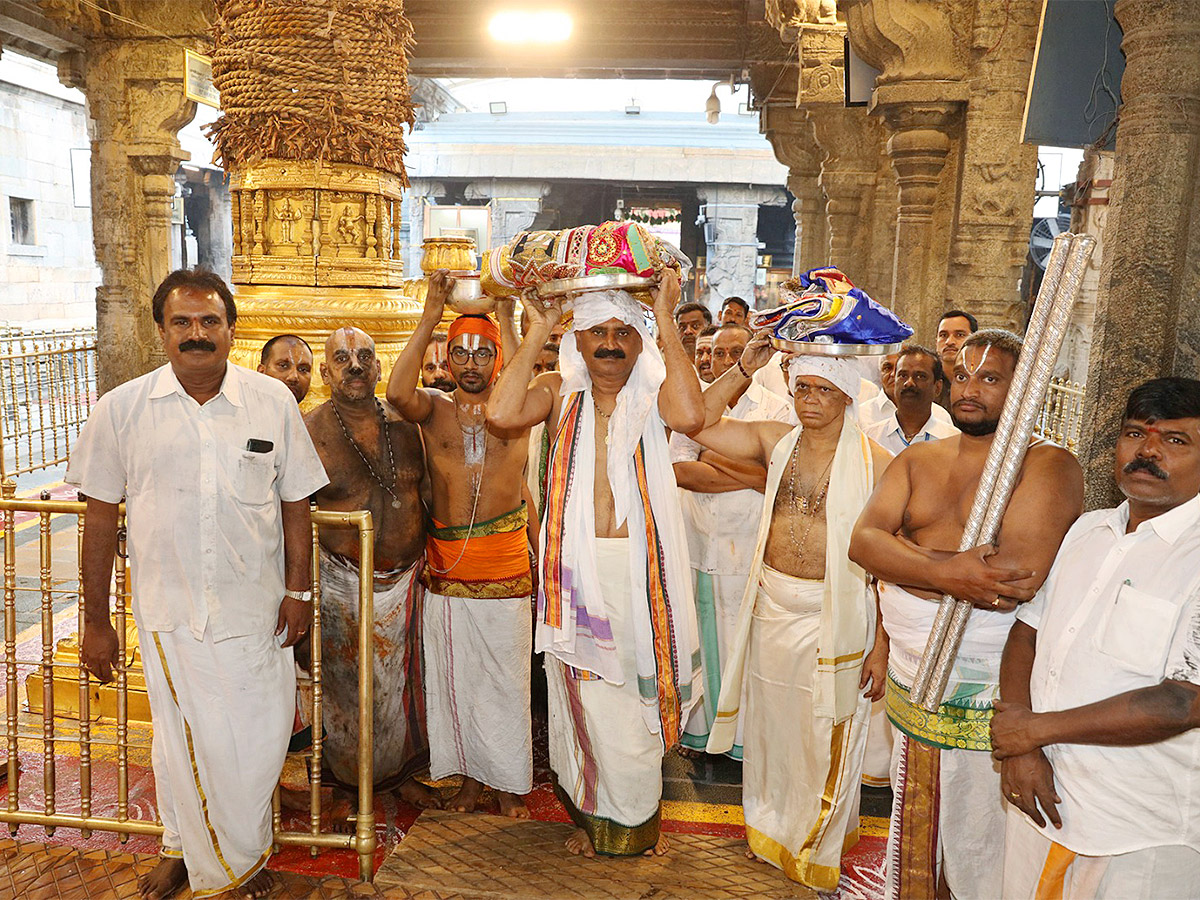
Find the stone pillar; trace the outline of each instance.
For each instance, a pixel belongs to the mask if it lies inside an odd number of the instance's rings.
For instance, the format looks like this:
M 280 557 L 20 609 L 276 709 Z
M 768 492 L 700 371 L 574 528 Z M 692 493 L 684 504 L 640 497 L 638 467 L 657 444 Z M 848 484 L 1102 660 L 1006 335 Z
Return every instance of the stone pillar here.
M 1027 256 L 1037 174 L 1037 147 L 1022 142 L 1023 115 L 1041 9 L 1041 0 L 1014 0 L 1005 4 L 978 2 L 972 29 L 971 92 L 963 124 L 964 153 L 959 182 L 957 220 L 952 244 L 946 296 L 948 307 L 970 309 L 984 326 L 997 326 L 1020 332 L 1029 314 L 1020 295 L 1021 272 Z
M 954 142 L 951 137 L 957 127 L 961 102 L 920 97 L 921 92 L 904 90 L 910 85 L 878 86 L 871 104 L 883 113 L 891 134 L 886 147 L 897 177 L 898 195 L 892 281 L 892 309 L 914 328 L 916 340 L 932 344 L 946 295 L 949 240 L 954 210 L 954 194 L 944 189 L 953 180 L 942 176 Z M 935 223 L 935 205 L 939 214 Z M 942 88 L 934 87 L 935 96 Z
M 787 188 L 795 196 L 792 206 L 796 230 L 793 275 L 828 262 L 828 228 L 825 214 L 826 198 L 819 181 L 820 173 L 819 150 L 816 145 L 811 126 L 800 108 L 775 105 L 764 108 L 761 114 L 760 129 L 767 137 L 779 162 L 788 167 Z
M 1200 0 L 1118 0 L 1115 13 L 1124 33 L 1122 48 L 1127 61 L 1122 81 L 1123 104 L 1116 142 L 1114 171 L 1086 395 L 1085 420 L 1093 425 L 1082 438 L 1081 457 L 1085 467 L 1088 508 L 1105 506 L 1120 500 L 1112 481 L 1112 450 L 1128 392 L 1144 380 L 1172 374 L 1193 377 L 1200 371 L 1200 249 L 1200 190 L 1195 177 L 1200 161 L 1200 29 Z
M 786 200 L 782 189 L 760 189 L 738 186 L 709 184 L 697 188 L 697 195 L 705 206 L 706 236 L 712 231 L 713 239 L 706 245 L 706 276 L 709 287 L 708 306 L 715 311 L 727 296 L 741 296 L 753 306 L 758 252 L 757 226 L 759 204 L 781 205 Z
M 181 149 L 176 134 L 195 114 L 195 104 L 183 94 L 183 51 L 175 42 L 148 38 L 136 41 L 99 39 L 92 42 L 86 54 L 74 53 L 60 57 L 59 72 L 64 83 L 82 89 L 87 96 L 91 138 L 92 217 L 96 256 L 104 278 L 97 291 L 98 387 L 102 393 L 161 364 L 163 357 L 150 309 L 153 291 L 170 270 L 171 206 L 175 190 L 174 174 L 189 154 Z
M 414 178 L 404 196 L 403 204 L 404 208 L 403 215 L 408 228 L 407 241 L 401 241 L 405 255 L 405 271 L 413 274 L 421 272 L 422 242 L 425 237 L 425 217 L 427 201 L 435 204 L 446 195 L 447 191 L 443 183 L 426 179 Z
M 1112 184 L 1114 157 L 1113 152 L 1088 149 L 1080 165 L 1076 181 L 1077 188 L 1073 203 L 1070 230 L 1075 233 L 1087 233 L 1096 239 L 1096 246 L 1083 277 L 1080 295 L 1071 316 L 1070 325 L 1059 358 L 1055 374 L 1085 385 L 1088 381 L 1089 357 L 1093 339 L 1102 265 L 1105 254 L 1110 189 Z
M 813 126 L 821 156 L 820 184 L 828 198 L 827 213 L 829 236 L 828 260 L 844 271 L 852 281 L 874 294 L 879 292 L 870 285 L 870 257 L 875 190 L 883 141 L 882 129 L 877 120 L 870 118 L 864 109 L 821 105 L 808 107 L 807 114 Z
M 491 229 L 490 244 L 497 247 L 515 238 L 520 232 L 530 228 L 541 209 L 543 198 L 549 194 L 551 185 L 544 182 L 522 181 L 512 181 L 504 179 L 493 179 L 468 184 L 465 190 L 465 197 L 469 200 L 489 202 Z

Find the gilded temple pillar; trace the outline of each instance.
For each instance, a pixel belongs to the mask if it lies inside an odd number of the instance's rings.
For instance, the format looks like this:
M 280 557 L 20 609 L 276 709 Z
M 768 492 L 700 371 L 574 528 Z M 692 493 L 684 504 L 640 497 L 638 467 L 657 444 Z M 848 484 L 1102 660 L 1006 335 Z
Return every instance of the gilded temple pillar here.
M 153 291 L 170 270 L 171 206 L 176 188 L 174 177 L 180 163 L 190 157 L 179 145 L 178 131 L 194 117 L 195 105 L 183 93 L 184 52 L 175 42 L 153 39 L 134 41 L 97 39 L 85 53 L 68 54 L 60 59 L 59 72 L 64 83 L 84 90 L 90 119 L 92 211 L 95 252 L 104 279 L 97 290 L 98 386 L 101 393 L 162 363 L 161 346 L 150 313 Z
M 1107 226 L 1085 402 L 1085 421 L 1092 423 L 1083 436 L 1081 454 L 1085 469 L 1088 508 L 1110 505 L 1121 500 L 1112 482 L 1112 450 L 1129 390 L 1147 379 L 1170 375 L 1196 377 L 1200 369 L 1200 221 L 1200 189 L 1194 176 L 1200 165 L 1200 57 L 1200 0 L 1118 0 L 1115 11 L 1125 35 L 1121 46 L 1126 58 Z
M 214 30 L 214 84 L 221 93 L 223 113 L 210 132 L 229 176 L 233 221 L 233 278 L 238 293 L 239 321 L 231 359 L 252 367 L 264 342 L 278 333 L 295 333 L 309 341 L 319 368 L 327 335 L 341 326 L 355 324 L 373 337 L 384 372 L 389 372 L 418 316 L 419 306 L 405 294 L 401 243 L 404 127 L 414 121 L 405 72 L 411 29 L 398 2 L 348 5 L 319 0 L 296 6 L 283 0 L 265 0 L 251 7 L 233 0 L 217 0 Z M 315 378 L 306 408 L 328 398 L 327 386 Z M 288 60 L 301 53 L 309 69 L 299 81 Z M 264 56 L 264 44 L 275 52 Z
M 820 173 L 819 151 L 812 133 L 812 128 L 801 109 L 781 106 L 767 106 L 761 113 L 760 129 L 770 141 L 777 160 L 788 168 L 787 188 L 795 197 L 792 207 L 795 222 L 795 243 L 793 274 L 828 263 L 828 230 L 825 215 L 826 197 L 819 181 Z

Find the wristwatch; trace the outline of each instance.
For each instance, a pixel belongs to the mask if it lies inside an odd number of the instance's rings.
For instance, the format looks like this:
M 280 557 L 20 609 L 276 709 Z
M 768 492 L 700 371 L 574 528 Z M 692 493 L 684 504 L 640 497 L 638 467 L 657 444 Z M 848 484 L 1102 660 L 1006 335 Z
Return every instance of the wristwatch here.
M 287 589 L 289 590 L 285 590 L 285 596 L 303 603 L 311 603 L 313 598 L 312 590 L 298 591 Z

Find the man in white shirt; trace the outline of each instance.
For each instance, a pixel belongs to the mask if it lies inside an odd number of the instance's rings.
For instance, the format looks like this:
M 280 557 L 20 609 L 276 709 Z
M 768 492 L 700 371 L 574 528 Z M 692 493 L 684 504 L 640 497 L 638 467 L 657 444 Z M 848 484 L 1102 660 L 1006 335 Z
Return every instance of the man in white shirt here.
M 1083 514 L 1068 532 L 1042 589 L 1018 614 L 1005 649 L 1001 674 L 1001 695 L 991 726 L 994 756 L 1002 761 L 1002 789 L 1009 802 L 1004 881 L 1005 898 L 1194 898 L 1200 878 L 1200 658 L 1200 380 L 1161 377 L 1131 392 L 1116 446 L 1115 482 L 1127 499 L 1120 507 Z
M 76 443 L 66 478 L 88 497 L 82 551 L 85 620 L 81 656 L 86 667 L 104 683 L 121 663 L 109 600 L 120 501 L 125 497 L 134 617 L 139 630 L 153 723 L 152 757 L 158 812 L 164 827 L 160 863 L 139 882 L 143 898 L 168 898 L 189 882 L 195 897 L 239 890 L 244 897 L 264 897 L 272 887 L 265 865 L 272 845 L 271 797 L 283 764 L 294 715 L 295 681 L 292 648 L 311 623 L 311 527 L 308 497 L 328 481 L 286 384 L 227 362 L 237 314 L 232 295 L 219 276 L 198 270 L 180 270 L 169 275 L 157 289 L 151 306 L 169 364 L 109 391 L 95 406 Z
M 933 403 L 946 382 L 941 361 L 935 352 L 923 346 L 912 344 L 905 346 L 898 355 L 892 374 L 893 411 L 884 418 L 864 428 L 866 435 L 896 456 L 913 443 L 929 441 L 952 436 L 960 432 L 950 421 L 943 421 L 932 413 L 935 408 L 945 415 L 945 411 Z
M 734 636 L 738 612 L 754 557 L 754 546 L 762 513 L 766 468 L 736 463 L 699 445 L 684 434 L 674 433 L 670 440 L 671 460 L 680 489 L 694 579 L 704 685 L 703 697 L 688 720 L 680 744 L 687 755 L 698 755 L 705 749 L 715 715 L 723 664 Z M 798 423 L 793 408 L 760 384 L 746 381 L 727 408 L 727 417 L 740 420 L 773 420 L 792 425 Z M 743 325 L 725 324 L 713 336 L 712 375 L 717 379 L 736 364 L 753 333 Z M 726 755 L 739 760 L 743 757 L 740 736 Z

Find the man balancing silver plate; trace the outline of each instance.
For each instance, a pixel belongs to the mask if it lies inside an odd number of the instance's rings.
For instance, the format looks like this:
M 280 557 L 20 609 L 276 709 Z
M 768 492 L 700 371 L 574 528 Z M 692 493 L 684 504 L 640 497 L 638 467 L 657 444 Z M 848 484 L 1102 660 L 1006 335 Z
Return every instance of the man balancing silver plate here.
M 711 754 L 731 749 L 741 729 L 743 744 L 743 804 L 750 855 L 774 865 L 792 879 L 824 892 L 837 889 L 842 852 L 857 839 L 859 788 L 872 700 L 882 695 L 887 652 L 868 575 L 846 557 L 852 528 L 891 455 L 862 434 L 854 406 L 864 368 L 851 354 L 883 355 L 913 331 L 853 286 L 839 270 L 828 268 L 803 274 L 783 306 L 751 317 L 751 327 L 766 328 L 748 343 L 739 361 L 705 390 L 706 426 L 692 439 L 735 462 L 767 468 L 765 496 L 749 580 L 743 596 L 707 749 Z M 789 352 L 783 366 L 800 424 L 739 420 L 724 414 L 730 401 L 773 356 L 773 343 Z
M 513 361 L 503 371 L 488 403 L 488 424 L 504 430 L 524 429 L 544 421 L 552 436 L 540 546 L 541 566 L 535 645 L 547 654 L 550 759 L 558 795 L 579 828 L 566 845 L 584 856 L 666 853 L 668 840 L 660 832 L 663 754 L 678 742 L 682 723 L 699 694 L 699 655 L 684 526 L 667 446 L 667 428 L 687 433 L 702 426 L 703 412 L 699 381 L 675 329 L 672 313 L 680 297 L 679 277 L 668 268 L 651 294 L 661 351 L 647 322 L 646 307 L 624 290 L 599 290 L 575 298 L 573 326 L 562 341 L 559 372 L 546 372 L 531 381 L 534 362 L 562 313 L 561 299 L 527 299 L 526 310 L 531 326 Z

